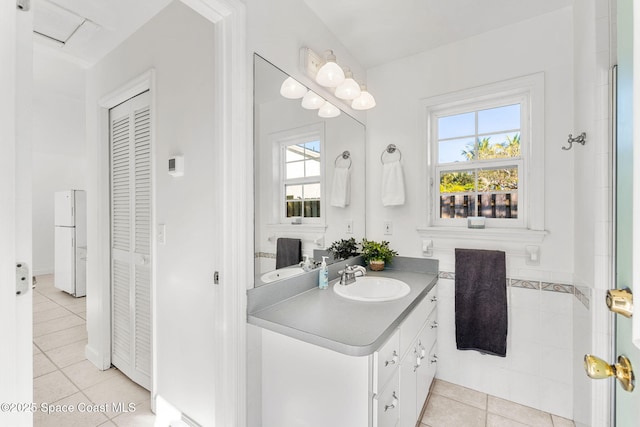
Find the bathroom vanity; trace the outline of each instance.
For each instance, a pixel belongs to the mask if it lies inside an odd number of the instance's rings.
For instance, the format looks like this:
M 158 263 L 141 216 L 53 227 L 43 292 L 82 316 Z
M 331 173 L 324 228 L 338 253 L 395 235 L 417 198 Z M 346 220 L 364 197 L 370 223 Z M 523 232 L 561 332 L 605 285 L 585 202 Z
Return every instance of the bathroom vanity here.
M 248 322 L 262 328 L 262 427 L 306 426 L 385 427 L 390 426 L 411 427 L 416 424 L 436 371 L 437 301 L 436 297 L 437 263 L 433 272 L 415 272 L 403 270 L 386 270 L 382 272 L 367 272 L 368 277 L 389 277 L 405 282 L 411 289 L 408 295 L 396 300 L 384 302 L 364 302 L 347 299 L 333 292 L 337 279 L 332 280 L 327 291 L 313 287 L 266 304 L 251 302 Z M 300 276 L 291 280 L 305 280 Z

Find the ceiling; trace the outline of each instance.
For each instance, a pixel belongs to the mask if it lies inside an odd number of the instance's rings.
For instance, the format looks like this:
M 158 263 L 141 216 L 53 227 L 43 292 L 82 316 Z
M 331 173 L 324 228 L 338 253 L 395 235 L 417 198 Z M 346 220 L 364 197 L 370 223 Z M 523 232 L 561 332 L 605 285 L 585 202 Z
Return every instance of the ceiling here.
M 337 0 L 303 0 L 310 8 L 343 43 L 352 55 L 366 68 L 411 55 L 485 32 L 491 29 L 527 19 L 571 5 L 574 0 Z M 44 33 L 50 37 L 36 36 L 36 40 L 86 67 L 94 64 L 169 4 L 173 0 L 32 0 L 35 30 Z
M 31 0 L 34 17 L 35 42 L 49 47 L 65 57 L 86 67 L 94 64 L 121 43 L 171 2 L 173 0 Z
M 573 0 L 394 0 L 303 0 L 307 4 L 358 61 L 367 69 L 380 64 L 428 50 L 504 26 L 572 5 Z

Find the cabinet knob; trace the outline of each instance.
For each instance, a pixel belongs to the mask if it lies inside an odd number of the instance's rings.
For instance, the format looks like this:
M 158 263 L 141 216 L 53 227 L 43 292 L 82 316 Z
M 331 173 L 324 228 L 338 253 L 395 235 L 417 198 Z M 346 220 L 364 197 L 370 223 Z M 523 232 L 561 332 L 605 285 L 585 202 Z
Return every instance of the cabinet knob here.
M 437 302 L 437 296 L 433 296 L 430 301 L 433 302 Z
M 422 344 L 420 340 L 418 343 L 418 345 L 420 349 L 420 354 L 419 358 L 422 359 L 426 356 L 426 349 Z
M 431 358 L 430 363 L 437 363 L 438 356 L 434 353 L 432 356 L 432 360 Z
M 396 407 L 398 403 L 398 399 L 395 390 L 392 394 L 392 397 L 393 399 L 390 405 L 385 405 L 385 412 L 391 409 L 397 408 Z
M 385 362 L 384 366 L 386 367 L 390 365 L 395 365 L 398 361 L 398 355 L 396 351 L 394 350 L 392 357 L 392 359 L 390 360 L 385 361 Z
M 438 327 L 438 323 L 437 321 L 433 321 L 430 327 L 432 328 L 430 329 L 433 329 Z

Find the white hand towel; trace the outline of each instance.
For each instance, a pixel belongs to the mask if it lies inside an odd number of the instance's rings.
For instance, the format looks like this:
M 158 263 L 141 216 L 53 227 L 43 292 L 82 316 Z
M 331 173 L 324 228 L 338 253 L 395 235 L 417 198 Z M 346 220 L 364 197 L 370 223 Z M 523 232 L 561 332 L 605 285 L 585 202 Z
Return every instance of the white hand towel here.
M 331 206 L 343 208 L 349 205 L 350 201 L 350 168 L 340 168 L 336 167 L 334 170 L 331 197 Z
M 402 167 L 399 160 L 386 163 L 383 164 L 382 179 L 382 200 L 383 206 L 390 206 L 403 205 L 405 201 L 404 183 Z

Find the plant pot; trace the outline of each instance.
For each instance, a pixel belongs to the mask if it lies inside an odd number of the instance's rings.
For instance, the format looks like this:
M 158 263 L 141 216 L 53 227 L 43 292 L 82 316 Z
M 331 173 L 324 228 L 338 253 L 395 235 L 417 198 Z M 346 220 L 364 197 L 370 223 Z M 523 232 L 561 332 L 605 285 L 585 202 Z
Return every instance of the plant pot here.
M 369 262 L 369 266 L 372 271 L 380 271 L 384 270 L 385 266 L 385 262 L 381 260 L 372 260 L 370 261 Z

